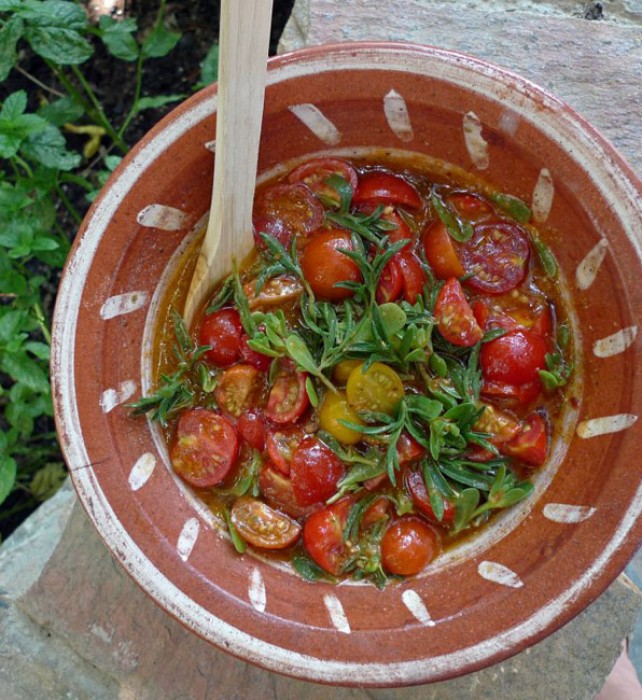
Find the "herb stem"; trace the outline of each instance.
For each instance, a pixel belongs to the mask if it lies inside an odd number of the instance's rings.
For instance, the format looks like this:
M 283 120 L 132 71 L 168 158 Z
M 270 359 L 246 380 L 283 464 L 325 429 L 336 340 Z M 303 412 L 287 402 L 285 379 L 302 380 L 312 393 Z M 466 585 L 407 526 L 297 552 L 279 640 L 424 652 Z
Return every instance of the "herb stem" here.
M 59 98 L 66 97 L 63 93 L 49 86 L 44 83 L 27 71 L 18 65 L 14 65 L 14 69 L 24 77 L 35 84 L 43 90 L 52 94 Z

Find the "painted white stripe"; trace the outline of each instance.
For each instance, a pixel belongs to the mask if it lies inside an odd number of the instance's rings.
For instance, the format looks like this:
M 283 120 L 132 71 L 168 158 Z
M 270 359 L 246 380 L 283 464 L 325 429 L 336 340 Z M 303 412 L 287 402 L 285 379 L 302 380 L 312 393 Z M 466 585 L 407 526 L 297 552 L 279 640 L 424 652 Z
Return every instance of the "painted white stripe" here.
M 615 415 L 586 420 L 579 423 L 576 430 L 577 434 L 580 438 L 587 439 L 603 435 L 622 431 L 627 429 L 633 425 L 638 419 L 638 415 L 628 414 L 615 414 Z
M 384 98 L 384 112 L 390 128 L 401 141 L 408 142 L 412 140 L 414 135 L 408 112 L 406 103 L 403 97 L 393 89 Z
M 582 290 L 588 289 L 593 283 L 606 254 L 608 247 L 607 239 L 602 239 L 593 248 L 579 265 L 576 271 L 576 278 L 577 286 Z
M 104 413 L 108 413 L 116 407 L 129 399 L 136 392 L 137 384 L 132 380 L 125 380 L 119 384 L 117 388 L 110 388 L 102 392 L 99 404 Z
M 540 172 L 532 196 L 532 212 L 534 220 L 539 223 L 545 222 L 548 218 L 552 207 L 555 191 L 554 183 L 551 175 L 547 168 L 543 168 Z
M 264 612 L 266 608 L 266 591 L 264 581 L 260 571 L 258 568 L 254 568 L 251 575 L 248 593 L 250 602 L 255 609 L 260 612 Z
M 136 311 L 146 306 L 149 300 L 149 296 L 147 292 L 141 291 L 135 291 L 111 297 L 106 300 L 101 307 L 100 314 L 101 319 L 106 320 L 122 315 L 128 314 Z
M 339 143 L 341 138 L 341 134 L 333 123 L 313 104 L 306 103 L 304 104 L 294 105 L 289 108 L 291 112 L 317 136 L 320 140 L 329 145 L 335 145 Z
M 144 486 L 151 476 L 156 466 L 156 458 L 153 454 L 148 452 L 142 455 L 135 463 L 129 475 L 128 481 L 130 487 L 133 491 L 137 491 Z
M 200 529 L 200 524 L 197 518 L 193 517 L 186 521 L 182 529 L 177 542 L 177 551 L 180 557 L 184 561 L 188 561 L 199 535 Z
M 478 572 L 481 577 L 492 582 L 505 586 L 513 588 L 519 588 L 523 586 L 523 583 L 517 574 L 507 567 L 499 563 L 488 561 L 482 561 L 478 567 Z
M 632 345 L 637 335 L 638 326 L 629 326 L 605 338 L 595 341 L 593 348 L 593 352 L 597 357 L 604 358 L 610 357 L 622 353 Z
M 186 214 L 182 211 L 173 207 L 155 203 L 147 206 L 140 211 L 137 216 L 137 221 L 141 226 L 169 231 L 177 231 L 185 226 L 187 219 Z
M 216 140 L 212 140 L 205 143 L 204 145 L 206 149 L 213 153 L 215 153 L 216 149 Z
M 430 615 L 422 599 L 416 591 L 410 589 L 403 591 L 402 600 L 405 605 L 412 614 L 419 622 L 428 626 L 434 626 L 435 624 Z
M 323 598 L 326 608 L 330 616 L 332 623 L 337 630 L 338 631 L 347 634 L 351 633 L 350 625 L 342 605 L 338 598 L 333 594 L 326 594 Z
M 469 112 L 463 116 L 463 130 L 466 147 L 473 163 L 477 169 L 483 170 L 489 167 L 489 161 L 488 144 L 482 135 L 482 125 L 477 115 L 473 112 Z
M 550 503 L 545 505 L 543 511 L 543 515 L 548 519 L 555 522 L 565 524 L 573 524 L 581 522 L 593 516 L 596 511 L 595 507 L 585 506 L 579 506 L 557 503 Z

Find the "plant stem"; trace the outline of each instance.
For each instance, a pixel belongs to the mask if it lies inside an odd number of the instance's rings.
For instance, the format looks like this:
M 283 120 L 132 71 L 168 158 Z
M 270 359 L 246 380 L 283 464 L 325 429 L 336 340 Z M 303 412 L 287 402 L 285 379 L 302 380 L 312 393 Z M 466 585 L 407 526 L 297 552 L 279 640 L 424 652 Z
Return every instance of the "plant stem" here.
M 65 95 L 59 91 L 47 85 L 25 70 L 18 65 L 14 65 L 14 69 L 21 74 L 26 78 L 32 82 L 37 85 L 42 89 L 60 98 L 66 97 Z
M 82 222 L 82 217 L 67 196 L 64 191 L 62 187 L 58 181 L 56 181 L 55 188 L 57 194 L 63 204 L 71 216 L 78 225 Z
M 49 345 L 51 344 L 51 334 L 45 322 L 45 318 L 40 302 L 36 302 L 33 306 L 32 309 L 37 322 L 43 336 L 46 340 Z
M 137 112 L 142 86 L 142 71 L 143 61 L 142 50 L 138 57 L 136 69 L 136 83 L 133 103 L 126 118 L 118 131 L 119 138 L 122 138 L 133 118 Z

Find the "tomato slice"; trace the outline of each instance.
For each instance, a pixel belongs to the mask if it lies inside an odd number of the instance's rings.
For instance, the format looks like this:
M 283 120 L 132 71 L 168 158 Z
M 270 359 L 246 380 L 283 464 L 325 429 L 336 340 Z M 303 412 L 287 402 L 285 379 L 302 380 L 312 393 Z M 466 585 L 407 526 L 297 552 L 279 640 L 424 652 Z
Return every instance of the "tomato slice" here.
M 454 207 L 460 216 L 472 222 L 477 223 L 486 221 L 494 215 L 494 211 L 488 202 L 478 195 L 469 193 L 454 193 L 447 197 L 448 203 Z
M 276 468 L 284 474 L 289 475 L 292 457 L 296 448 L 306 435 L 302 428 L 295 426 L 288 427 L 273 428 L 268 431 L 266 441 L 266 445 L 269 456 Z
M 507 455 L 516 458 L 523 462 L 532 466 L 541 466 L 546 460 L 548 453 L 548 449 L 549 439 L 548 435 L 547 424 L 543 416 L 538 413 L 532 413 L 525 420 L 518 435 L 510 442 L 505 445 L 501 450 Z
M 348 546 L 343 540 L 343 533 L 346 526 L 348 514 L 353 502 L 352 498 L 348 497 L 340 500 L 333 504 L 315 512 L 309 517 L 304 526 L 303 535 L 304 546 L 309 555 L 319 566 L 332 575 L 337 576 L 341 574 L 349 553 Z
M 414 186 L 399 176 L 383 171 L 371 171 L 360 176 L 358 185 L 352 200 L 353 207 L 365 204 L 380 204 L 406 207 L 412 209 L 417 209 L 421 207 L 422 201 L 420 196 Z
M 415 516 L 403 516 L 389 525 L 381 541 L 381 558 L 383 567 L 392 574 L 407 576 L 419 573 L 438 553 L 440 549 L 439 535 L 425 521 Z
M 346 387 L 346 393 L 349 404 L 356 412 L 365 411 L 383 413 L 392 415 L 404 394 L 404 387 L 401 379 L 395 370 L 381 362 L 375 362 L 363 373 L 363 367 L 359 366 L 351 372 Z
M 337 491 L 337 484 L 345 473 L 345 466 L 332 450 L 314 436 L 308 436 L 302 440 L 294 452 L 291 463 L 290 474 L 296 502 L 300 505 L 304 506 L 322 502 L 331 497 Z
M 224 308 L 205 316 L 202 323 L 199 334 L 199 344 L 212 346 L 210 350 L 205 353 L 204 358 L 210 364 L 220 367 L 225 367 L 231 365 L 238 359 L 240 352 L 240 341 L 243 331 L 239 314 L 236 309 Z
M 508 405 L 517 407 L 527 405 L 536 399 L 542 391 L 542 383 L 538 376 L 536 380 L 518 385 L 502 382 L 486 380 L 483 381 L 481 392 L 485 397 L 496 400 L 500 400 Z
M 336 189 L 326 182 L 331 175 L 338 175 L 346 181 L 353 193 L 357 189 L 358 177 L 355 169 L 348 163 L 339 159 L 327 158 L 320 158 L 308 161 L 294 169 L 288 176 L 288 182 L 305 184 L 315 194 L 340 205 L 340 197 Z
M 483 413 L 473 426 L 476 431 L 490 434 L 489 442 L 497 446 L 499 446 L 513 439 L 520 432 L 520 426 L 517 420 L 508 413 L 494 406 L 487 404 L 482 404 L 486 407 Z
M 293 363 L 281 360 L 279 371 L 273 383 L 269 393 L 265 413 L 268 418 L 278 424 L 294 423 L 303 413 L 310 403 L 306 388 L 307 373 L 297 371 Z
M 426 451 L 416 440 L 406 433 L 402 432 L 397 442 L 397 453 L 400 465 L 408 463 L 421 458 L 425 455 Z
M 259 478 L 259 487 L 261 494 L 267 503 L 274 508 L 285 513 L 290 516 L 298 519 L 307 517 L 319 507 L 315 505 L 309 506 L 301 506 L 296 502 L 291 479 L 276 468 L 270 461 L 264 463 Z
M 250 410 L 243 413 L 239 418 L 237 424 L 237 429 L 239 436 L 249 444 L 253 448 L 262 452 L 265 448 L 267 427 L 265 417 L 261 411 L 257 410 Z
M 447 279 L 451 277 L 461 277 L 466 273 L 459 258 L 455 243 L 449 234 L 445 225 L 441 220 L 435 220 L 425 231 L 423 235 L 423 245 L 426 258 L 435 275 L 439 279 Z
M 359 425 L 363 425 L 363 422 L 349 404 L 345 392 L 339 391 L 335 392 L 327 390 L 323 397 L 319 410 L 319 423 L 321 428 L 330 434 L 341 443 L 347 445 L 353 445 L 359 442 L 362 438 L 363 434 L 359 431 L 353 429 L 343 425 L 341 421 L 347 421 Z
M 457 278 L 452 277 L 447 280 L 438 293 L 435 305 L 435 317 L 440 334 L 449 342 L 460 347 L 471 347 L 481 340 L 484 334 L 477 322 L 463 291 L 461 284 Z
M 299 280 L 286 276 L 278 276 L 266 281 L 258 293 L 256 293 L 256 279 L 244 285 L 244 291 L 247 296 L 250 309 L 269 307 L 282 304 L 295 299 L 302 295 L 303 291 L 303 286 Z
M 548 349 L 545 340 L 538 334 L 525 329 L 518 329 L 510 332 L 483 345 L 480 354 L 480 361 L 483 377 L 486 380 L 518 385 L 534 381 L 539 379 L 539 370 L 545 368 L 545 357 Z
M 279 184 L 266 189 L 255 202 L 253 212 L 253 223 L 256 248 L 263 249 L 265 245 L 259 234 L 264 233 L 273 237 L 288 249 L 294 236 L 305 236 L 321 226 L 324 218 L 324 208 L 308 187 L 302 184 Z
M 502 328 L 508 331 L 520 329 L 526 329 L 544 337 L 550 337 L 553 332 L 554 321 L 550 303 L 541 295 L 532 294 L 524 288 L 518 295 L 503 295 L 476 299 L 472 306 L 474 315 L 481 327 L 485 330 L 496 328 Z
M 380 304 L 396 301 L 402 295 L 404 279 L 398 262 L 392 257 L 385 266 L 380 276 L 376 292 L 376 302 Z
M 421 295 L 427 282 L 427 277 L 420 260 L 413 251 L 403 250 L 398 253 L 393 258 L 397 263 L 401 270 L 403 281 L 403 295 L 405 300 L 414 304 L 417 300 L 417 296 Z
M 459 256 L 466 273 L 472 275 L 465 281 L 468 286 L 492 294 L 499 294 L 512 290 L 522 282 L 526 274 L 530 250 L 527 235 L 520 227 L 509 223 L 501 222 L 499 223 L 484 223 L 475 225 L 473 237 L 459 247 Z
M 354 291 L 334 285 L 343 282 L 361 282 L 361 275 L 358 265 L 341 251 L 346 250 L 351 251 L 353 247 L 350 234 L 342 229 L 332 229 L 318 233 L 313 237 L 303 251 L 300 260 L 301 269 L 313 292 L 318 298 L 328 301 L 339 301 L 352 296 Z
M 183 480 L 195 487 L 202 488 L 211 487 L 223 481 L 236 461 L 239 449 L 239 442 L 235 429 L 226 418 L 210 410 L 199 408 L 184 411 L 179 418 L 175 437 L 170 453 L 173 469 Z
M 266 549 L 282 549 L 288 547 L 298 539 L 302 529 L 298 523 L 289 517 L 275 510 L 260 500 L 244 496 L 236 500 L 230 512 L 230 518 L 238 534 L 247 542 L 256 547 Z
M 262 373 L 255 367 L 244 364 L 237 364 L 225 370 L 220 376 L 214 392 L 214 396 L 220 408 L 230 415 L 237 418 L 255 404 L 262 388 Z
M 431 522 L 445 526 L 449 526 L 453 524 L 455 516 L 455 506 L 446 499 L 442 497 L 444 509 L 441 522 L 438 520 L 434 512 L 424 479 L 420 472 L 407 468 L 404 472 L 404 483 L 406 490 L 410 496 L 416 509 Z

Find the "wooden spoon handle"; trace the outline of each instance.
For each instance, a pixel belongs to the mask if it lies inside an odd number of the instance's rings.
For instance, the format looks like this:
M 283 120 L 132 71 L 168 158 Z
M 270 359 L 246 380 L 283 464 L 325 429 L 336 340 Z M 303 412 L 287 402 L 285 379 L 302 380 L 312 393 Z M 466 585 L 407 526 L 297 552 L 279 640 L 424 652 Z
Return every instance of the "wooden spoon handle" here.
M 258 153 L 263 113 L 266 72 L 273 0 L 222 0 L 221 10 L 218 93 L 215 164 L 210 215 L 207 228 L 187 298 L 184 312 L 185 320 L 190 328 L 196 311 L 215 282 L 231 269 L 234 257 L 240 261 L 249 253 L 253 245 L 252 224 L 252 204 L 257 172 Z

